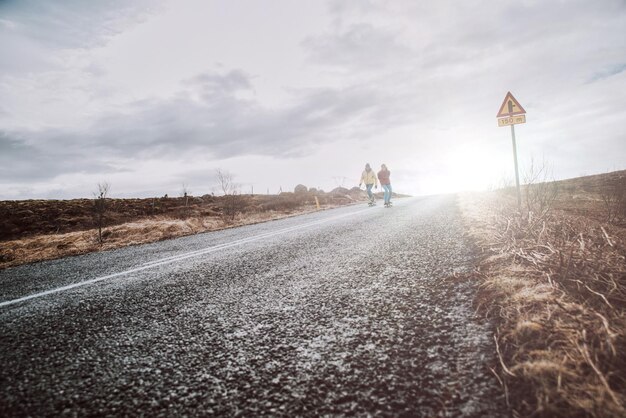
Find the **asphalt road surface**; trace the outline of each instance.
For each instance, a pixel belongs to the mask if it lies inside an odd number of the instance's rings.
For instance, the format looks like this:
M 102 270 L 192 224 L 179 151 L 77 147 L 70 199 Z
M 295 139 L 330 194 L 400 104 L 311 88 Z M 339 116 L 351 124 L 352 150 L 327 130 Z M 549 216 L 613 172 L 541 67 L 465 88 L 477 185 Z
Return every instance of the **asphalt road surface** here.
M 471 267 L 471 250 L 463 238 L 460 217 L 452 196 L 397 200 L 393 208 L 352 206 L 250 226 L 111 251 L 0 270 L 0 416 L 262 416 L 378 415 L 387 416 L 507 416 L 500 388 L 487 367 L 494 364 L 490 325 L 475 317 L 471 303 L 475 288 L 467 281 L 450 277 Z

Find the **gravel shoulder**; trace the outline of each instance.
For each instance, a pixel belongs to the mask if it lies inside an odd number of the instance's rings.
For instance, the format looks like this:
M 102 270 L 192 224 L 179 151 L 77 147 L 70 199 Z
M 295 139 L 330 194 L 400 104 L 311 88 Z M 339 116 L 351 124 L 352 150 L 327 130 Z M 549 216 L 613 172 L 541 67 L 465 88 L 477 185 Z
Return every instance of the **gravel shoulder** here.
M 358 206 L 215 233 L 0 271 L 0 289 L 5 300 L 49 288 L 123 270 L 164 257 L 180 255 L 194 248 L 227 243 L 290 227 L 295 230 L 197 256 L 0 309 L 0 385 L 0 413 L 5 416 L 102 415 L 293 415 L 507 416 L 501 392 L 487 367 L 494 364 L 490 324 L 475 319 L 471 304 L 475 290 L 470 282 L 449 278 L 470 268 L 471 253 L 462 238 L 462 228 L 453 196 L 405 200 L 392 209 Z M 295 228 L 307 222 L 320 222 L 315 227 Z

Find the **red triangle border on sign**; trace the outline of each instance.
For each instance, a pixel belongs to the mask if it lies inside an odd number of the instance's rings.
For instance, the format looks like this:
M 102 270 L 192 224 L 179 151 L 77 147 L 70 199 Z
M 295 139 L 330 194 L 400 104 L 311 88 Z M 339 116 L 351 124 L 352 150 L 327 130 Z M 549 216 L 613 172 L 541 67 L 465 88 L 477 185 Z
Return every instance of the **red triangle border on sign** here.
M 501 117 L 505 117 L 518 115 L 525 114 L 526 112 L 519 102 L 515 99 L 511 92 L 507 92 L 507 94 L 504 99 L 499 111 L 496 117 L 500 118 Z M 520 110 L 520 111 L 510 113 L 507 111 L 505 111 L 506 104 L 509 99 L 512 100 L 516 107 L 517 106 Z

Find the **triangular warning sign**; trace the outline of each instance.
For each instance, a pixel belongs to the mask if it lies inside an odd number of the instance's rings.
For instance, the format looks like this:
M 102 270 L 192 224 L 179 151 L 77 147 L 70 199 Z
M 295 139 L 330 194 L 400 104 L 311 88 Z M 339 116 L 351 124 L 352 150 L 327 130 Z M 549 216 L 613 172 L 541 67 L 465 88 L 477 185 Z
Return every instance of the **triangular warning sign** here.
M 503 102 L 497 115 L 497 117 L 505 117 L 524 114 L 527 112 L 523 108 L 510 92 L 508 92 Z

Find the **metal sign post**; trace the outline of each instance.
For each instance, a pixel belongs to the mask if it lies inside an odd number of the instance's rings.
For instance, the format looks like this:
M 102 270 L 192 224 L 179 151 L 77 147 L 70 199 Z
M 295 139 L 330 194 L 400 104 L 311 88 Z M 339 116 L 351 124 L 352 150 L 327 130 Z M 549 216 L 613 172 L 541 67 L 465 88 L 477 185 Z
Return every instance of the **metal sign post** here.
M 521 213 L 521 192 L 519 179 L 519 175 L 517 154 L 515 132 L 514 125 L 517 124 L 526 122 L 525 111 L 509 91 L 503 102 L 497 115 L 498 120 L 498 124 L 500 127 L 510 125 L 511 129 L 514 163 L 516 184 L 518 205 L 518 209 Z
M 511 131 L 513 151 L 515 174 L 517 192 L 518 208 L 521 213 L 521 194 L 519 178 L 518 161 L 517 157 L 516 142 L 514 124 L 511 124 Z M 509 110 L 510 112 L 512 107 L 510 101 L 509 103 Z

